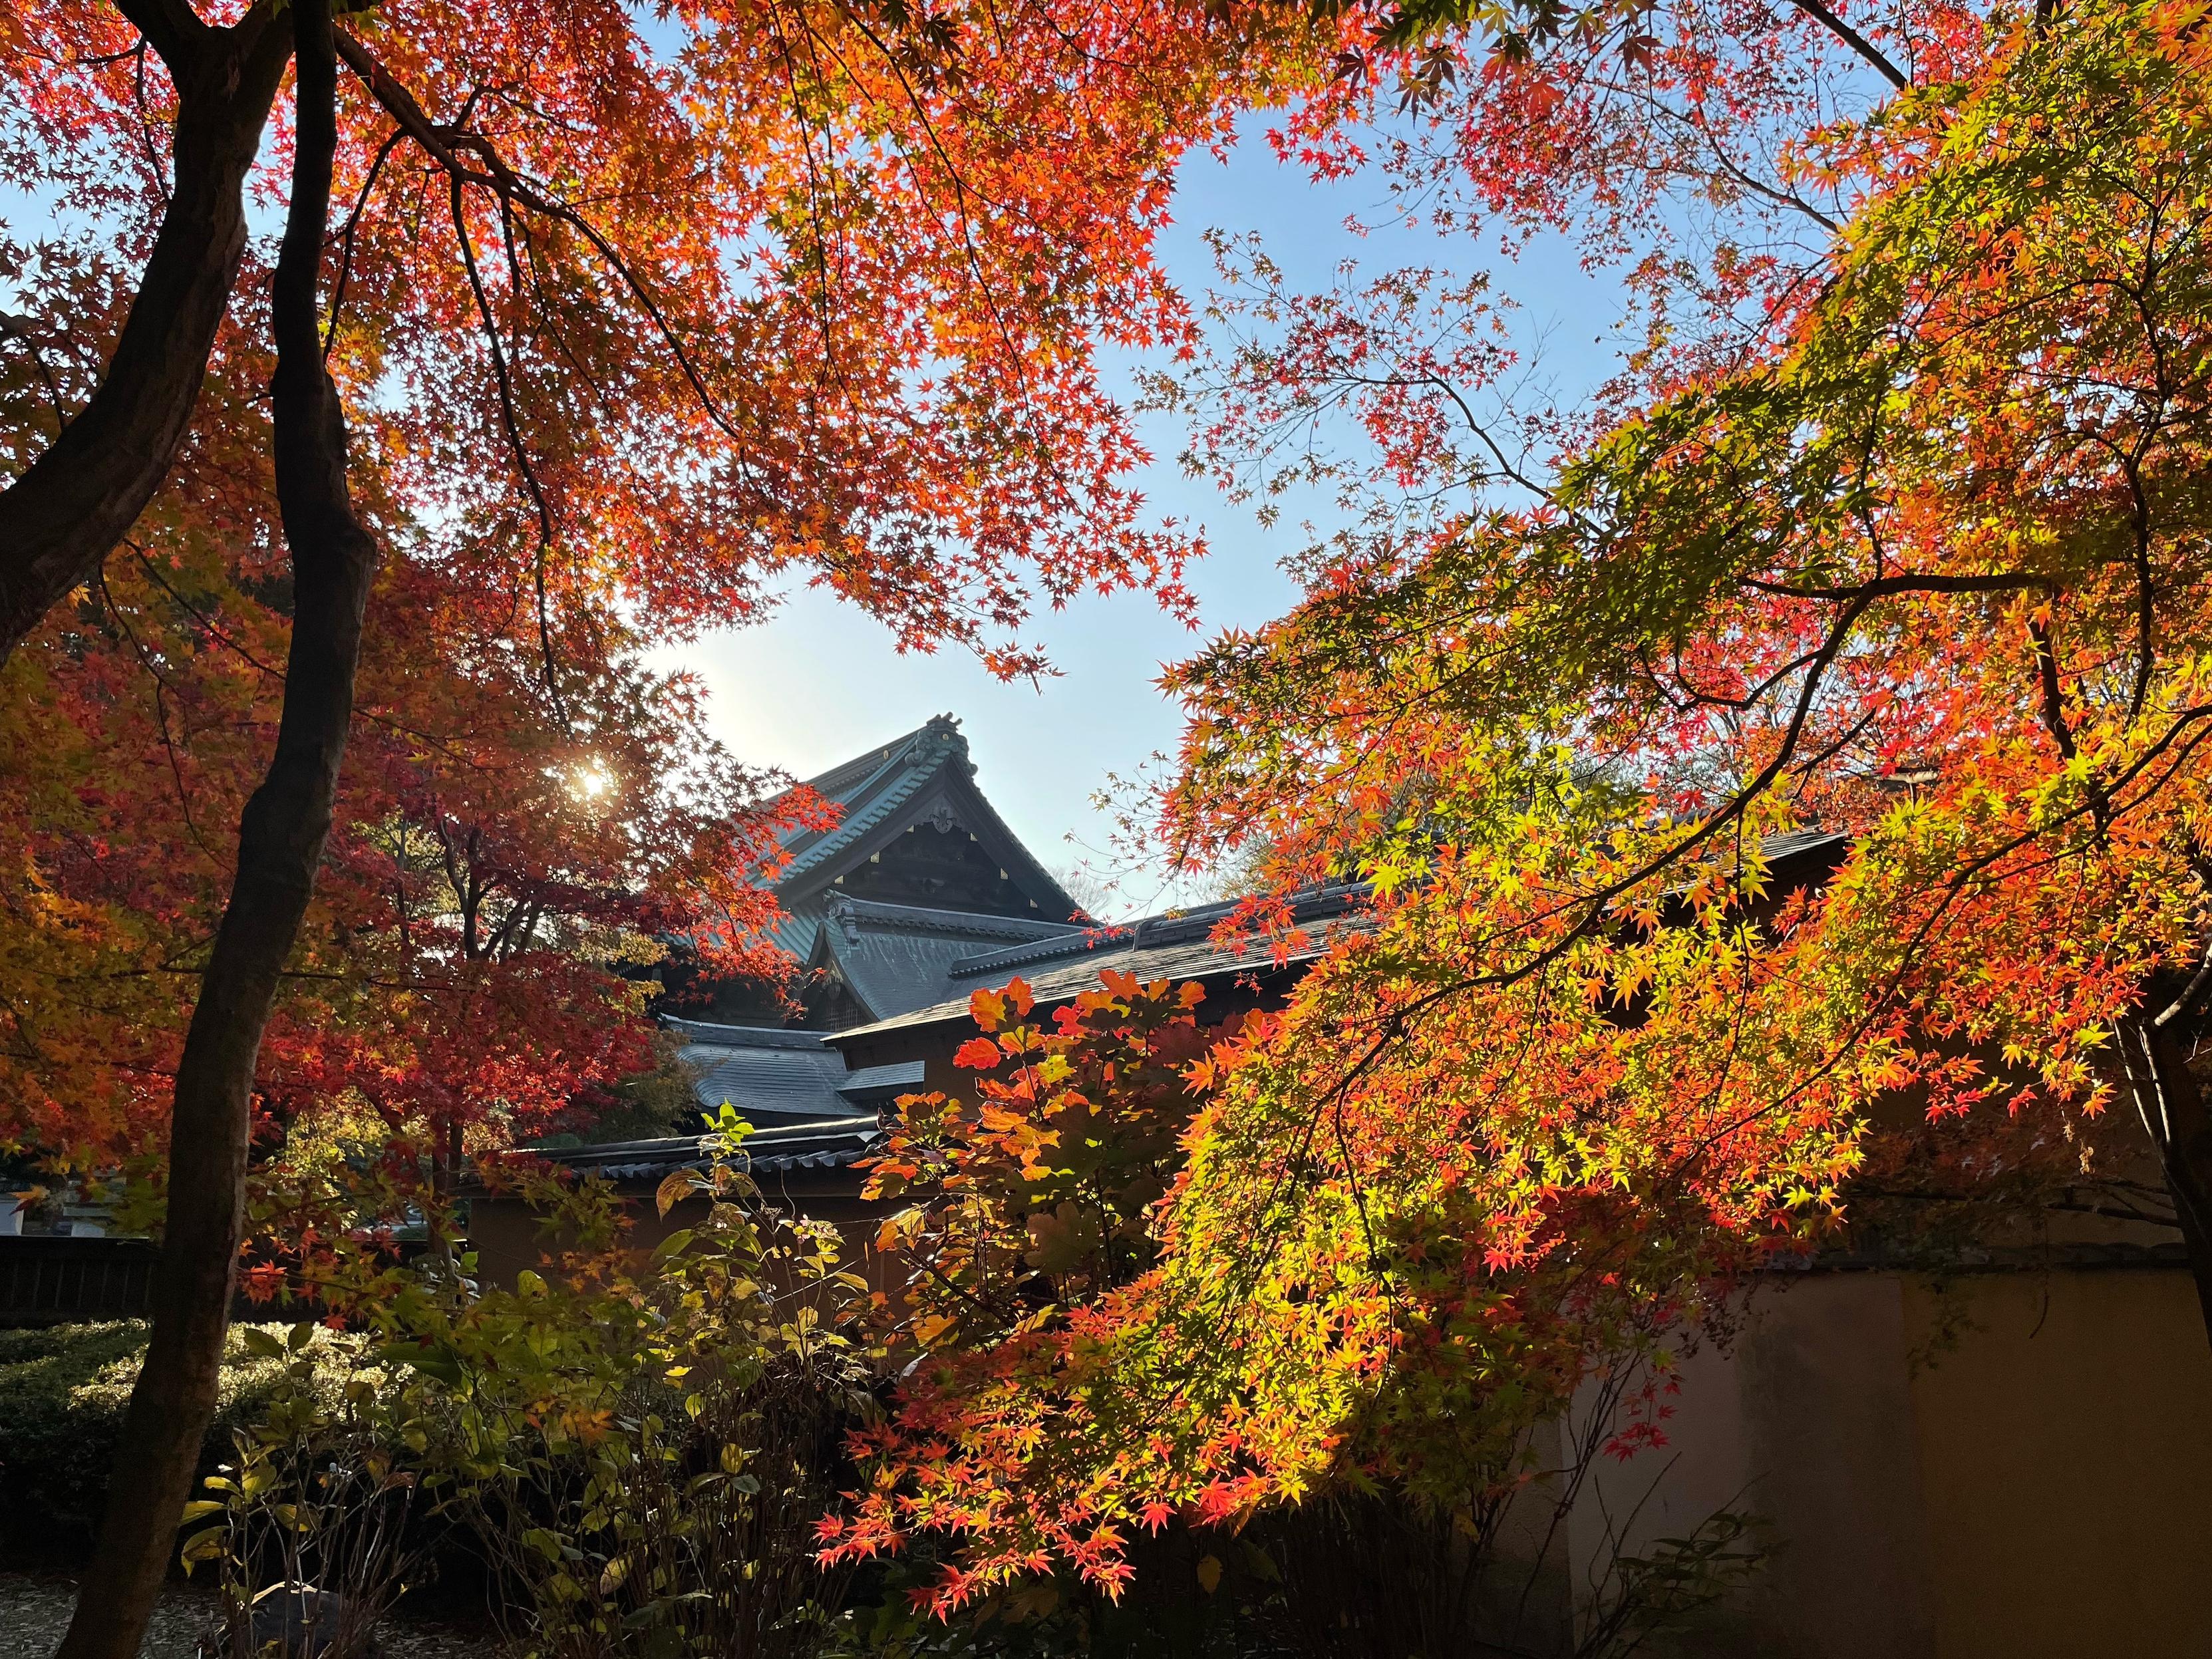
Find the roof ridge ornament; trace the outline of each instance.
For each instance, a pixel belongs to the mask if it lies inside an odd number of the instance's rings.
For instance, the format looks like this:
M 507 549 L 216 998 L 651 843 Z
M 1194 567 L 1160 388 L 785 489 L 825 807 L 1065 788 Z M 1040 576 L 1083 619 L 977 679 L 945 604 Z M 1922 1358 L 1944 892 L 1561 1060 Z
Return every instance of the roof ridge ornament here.
M 965 775 L 972 779 L 978 771 L 959 718 L 949 712 L 933 716 L 917 733 L 919 753 L 931 757 L 942 757 L 956 763 Z

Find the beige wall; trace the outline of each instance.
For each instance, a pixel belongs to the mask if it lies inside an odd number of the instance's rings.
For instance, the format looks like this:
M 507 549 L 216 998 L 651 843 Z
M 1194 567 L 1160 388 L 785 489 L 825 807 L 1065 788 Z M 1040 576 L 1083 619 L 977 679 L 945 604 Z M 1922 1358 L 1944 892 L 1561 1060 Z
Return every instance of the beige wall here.
M 2148 1268 L 1974 1274 L 1939 1290 L 1921 1279 L 1890 1273 L 1810 1273 L 1761 1290 L 1729 1351 L 1695 1353 L 1685 1364 L 1665 1450 L 1601 1470 L 1571 1520 L 1571 1546 L 1584 1583 L 1617 1538 L 1634 1554 L 1727 1507 L 1764 1516 L 1775 1553 L 1754 1589 L 1687 1650 L 1705 1659 L 1753 1654 L 1782 1659 L 2026 1659 L 2106 1654 L 2143 1659 L 2212 1655 L 2212 1353 L 2187 1275 Z
M 2212 1352 L 2191 1279 L 2184 1272 L 2109 1270 L 1979 1275 L 1951 1291 L 1977 1327 L 1911 1382 L 1931 1577 L 1942 1589 L 1935 1602 L 1936 1651 L 1942 1659 L 2108 1654 L 2145 1659 L 2212 1655 Z M 1908 1330 L 1927 1332 L 1941 1310 L 1930 1289 L 1916 1280 L 1904 1286 Z

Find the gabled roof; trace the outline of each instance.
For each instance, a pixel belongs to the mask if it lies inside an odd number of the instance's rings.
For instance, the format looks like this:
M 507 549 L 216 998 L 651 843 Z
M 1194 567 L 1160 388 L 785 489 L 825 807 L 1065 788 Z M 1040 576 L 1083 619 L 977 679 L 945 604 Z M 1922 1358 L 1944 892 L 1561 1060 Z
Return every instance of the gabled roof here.
M 1049 945 L 1087 933 L 1079 925 L 968 912 L 896 905 L 832 894 L 806 966 L 835 973 L 873 1020 L 885 1018 L 957 994 L 948 972 L 957 963 L 999 950 Z
M 777 894 L 786 906 L 828 887 L 837 875 L 865 861 L 869 853 L 930 813 L 940 801 L 984 846 L 1051 921 L 1073 915 L 1079 908 L 1008 827 L 974 784 L 974 764 L 957 718 L 944 714 L 898 738 L 806 781 L 809 788 L 841 808 L 837 822 L 827 830 L 802 830 L 782 844 L 791 860 L 776 881 Z

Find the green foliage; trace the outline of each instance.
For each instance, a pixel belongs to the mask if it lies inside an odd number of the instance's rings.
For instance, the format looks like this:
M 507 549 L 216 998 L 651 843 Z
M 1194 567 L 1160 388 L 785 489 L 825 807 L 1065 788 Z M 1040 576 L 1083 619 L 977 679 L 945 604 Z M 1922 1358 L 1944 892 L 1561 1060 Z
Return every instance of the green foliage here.
M 27 1544 L 76 1546 L 88 1540 L 97 1522 L 125 1411 L 143 1359 L 148 1328 L 143 1322 L 128 1321 L 0 1332 L 0 1515 Z M 307 1364 L 322 1386 L 333 1386 L 344 1362 L 345 1346 L 329 1332 L 316 1330 L 296 1361 L 270 1356 L 261 1345 L 288 1330 L 281 1326 L 239 1325 L 229 1334 L 221 1379 L 218 1409 L 205 1454 L 209 1468 L 224 1453 L 234 1431 L 267 1410 L 295 1362 Z
M 1642 1650 L 1649 1642 L 1698 1631 L 1699 1619 L 1750 1582 L 1765 1564 L 1769 1553 L 1759 1539 L 1759 1525 L 1745 1515 L 1725 1510 L 1706 1518 L 1685 1536 L 1657 1539 L 1644 1556 L 1617 1556 L 1604 1589 L 1607 1592 L 1584 1632 L 1577 1652 L 1591 1656 L 1625 1656 Z
M 711 1170 L 674 1176 L 661 1192 L 662 1214 L 685 1205 L 687 1223 L 647 1255 L 629 1246 L 620 1202 L 605 1185 L 527 1178 L 551 1237 L 582 1243 L 503 1288 L 472 1289 L 471 1257 L 407 1268 L 343 1256 L 325 1267 L 325 1292 L 366 1328 L 334 1380 L 313 1370 L 287 1337 L 256 1336 L 282 1379 L 199 1512 L 209 1522 L 186 1543 L 187 1559 L 219 1560 L 234 1608 L 273 1585 L 337 1580 L 350 1599 L 387 1601 L 408 1571 L 411 1521 L 461 1527 L 497 1576 L 518 1650 L 551 1659 L 811 1652 L 841 1575 L 822 1576 L 812 1561 L 815 1527 L 845 1476 L 843 1435 L 872 1408 L 871 1358 L 848 1334 L 867 1286 L 842 1267 L 836 1231 L 773 1211 L 738 1163 L 744 1126 L 729 1121 Z
M 188 1574 L 206 1562 L 215 1564 L 228 1613 L 222 1640 L 236 1659 L 256 1659 L 269 1632 L 252 1612 L 270 1595 L 289 1596 L 310 1586 L 317 1596 L 312 1627 L 342 1656 L 362 1651 L 425 1553 L 425 1534 L 410 1526 L 417 1510 L 433 1504 L 441 1480 L 408 1466 L 409 1448 L 427 1442 L 424 1400 L 419 1391 L 397 1387 L 367 1340 L 301 1322 L 283 1332 L 274 1327 L 247 1327 L 243 1344 L 255 1359 L 276 1369 L 260 1412 L 232 1432 L 233 1459 L 204 1483 L 209 1497 L 186 1505 L 181 1559 Z

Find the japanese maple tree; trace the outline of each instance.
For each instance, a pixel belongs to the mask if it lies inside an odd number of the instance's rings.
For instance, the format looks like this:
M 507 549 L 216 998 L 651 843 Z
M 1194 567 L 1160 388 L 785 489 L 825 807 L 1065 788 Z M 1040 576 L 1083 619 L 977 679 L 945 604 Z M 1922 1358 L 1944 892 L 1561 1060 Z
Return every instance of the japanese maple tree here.
M 1224 641 L 1182 672 L 1195 709 L 1178 821 L 1201 838 L 1272 811 L 1292 866 L 1359 866 L 1416 915 L 1498 884 L 1456 969 L 1433 968 L 1437 1006 L 1507 993 L 1589 951 L 1620 951 L 1617 920 L 1764 884 L 1761 836 L 1811 823 L 1852 837 L 1852 854 L 1795 933 L 1753 934 L 1746 973 L 1803 954 L 1778 988 L 1838 1022 L 1821 1066 L 1765 1079 L 1791 1108 L 1876 1054 L 1883 1087 L 1926 1086 L 1942 1111 L 1990 1099 L 2099 1113 L 2116 1086 L 2135 1097 L 2186 1237 L 2202 1207 L 2179 1066 L 2197 993 L 2192 811 L 2191 492 L 2160 483 L 2195 467 L 2202 234 L 2193 210 L 2192 35 L 2183 15 L 2154 9 L 2021 22 L 1973 80 L 1909 96 L 1864 133 L 1853 163 L 1867 196 L 1819 283 L 1767 313 L 1760 349 L 1702 371 L 1671 368 L 1668 395 L 1530 485 L 1536 497 L 1343 544 L 1317 562 L 1315 599 L 1267 635 Z M 1447 410 L 1415 364 L 1421 419 L 1391 425 L 1434 437 Z M 1635 958 L 1613 999 L 1651 995 L 1651 974 Z M 2119 135 L 2110 154 L 2071 133 Z
M 1171 844 L 1200 860 L 1260 839 L 1279 886 L 1355 876 L 1372 885 L 1370 912 L 1267 1021 L 1204 1063 L 1184 1171 L 1147 1220 L 1156 1259 L 1142 1274 L 971 1363 L 994 1384 L 969 1399 L 935 1386 L 880 1444 L 883 1475 L 830 1547 L 885 1551 L 926 1530 L 957 1540 L 939 1606 L 1062 1565 L 1116 1588 L 1133 1530 L 1176 1514 L 1231 1523 L 1337 1482 L 1380 1482 L 1435 1504 L 1514 1483 L 1524 1437 L 1623 1354 L 1650 1357 L 1721 1315 L 1741 1274 L 1838 1237 L 1871 1152 L 1913 1118 L 2098 1189 L 2150 1176 L 2165 1207 L 2114 1206 L 2179 1233 L 2212 1325 L 2212 1128 L 2192 1059 L 2212 1017 L 2212 876 L 2204 820 L 2207 280 L 2205 34 L 2201 7 L 2146 4 L 1989 14 L 1905 8 L 1861 30 L 1829 8 L 1492 8 L 1504 39 L 1421 33 L 1460 14 L 1408 9 L 1407 73 L 1439 127 L 1489 135 L 1419 178 L 1464 180 L 1531 228 L 1595 210 L 1619 230 L 1699 168 L 1709 201 L 1825 227 L 1811 242 L 1678 248 L 1659 238 L 1650 343 L 1587 410 L 1485 409 L 1510 362 L 1468 289 L 1399 275 L 1297 296 L 1264 261 L 1231 249 L 1241 337 L 1177 386 L 1205 411 L 1196 457 L 1234 484 L 1264 490 L 1289 467 L 1341 487 L 1358 517 L 1296 556 L 1308 596 L 1279 623 L 1224 637 L 1170 675 L 1192 717 L 1165 817 Z M 1606 118 L 1690 74 L 1783 125 L 1782 171 L 1734 179 L 1696 129 Z M 1791 82 L 1783 45 L 1817 35 L 1881 83 L 1856 112 L 1766 96 Z M 1371 463 L 1287 441 L 1341 410 L 1378 444 Z M 1312 154 L 1328 166 L 1352 130 L 1321 123 Z M 1664 1431 L 1631 1409 L 1626 1446 Z
M 888 1312 L 917 1346 L 928 1350 L 982 1350 L 1032 1321 L 1042 1309 L 1092 1299 L 1136 1279 L 1155 1259 L 1146 1218 L 1180 1168 L 1182 1137 L 1199 1104 L 1190 1067 L 1234 1029 L 1203 1030 L 1194 1015 L 1205 994 L 1198 984 L 1141 983 L 1127 974 L 1109 972 L 1102 987 L 1052 1011 L 1049 1025 L 1031 1018 L 1036 1003 L 1025 981 L 974 994 L 970 1008 L 981 1035 L 962 1045 L 955 1062 L 975 1074 L 972 1101 L 937 1092 L 900 1098 L 884 1151 L 869 1162 L 868 1196 L 904 1206 L 883 1224 L 878 1243 L 908 1265 L 913 1274 Z
M 4 389 L 13 477 L 0 497 L 1 690 L 28 763 L 9 777 L 13 927 L 5 951 L 25 1130 L 78 1158 L 165 1140 L 170 1158 L 158 1313 L 94 1577 L 67 1650 L 134 1650 L 205 1419 L 232 1279 L 254 1100 L 279 1109 L 335 1089 L 404 1118 L 526 1126 L 638 1059 L 634 1011 L 601 966 L 608 938 L 690 930 L 744 961 L 767 909 L 746 887 L 803 796 L 763 815 L 750 779 L 702 750 L 689 689 L 641 680 L 641 653 L 702 627 L 757 618 L 787 579 L 821 581 L 880 617 L 908 646 L 957 641 L 1010 674 L 1039 665 L 1018 630 L 1034 600 L 1134 584 L 1179 606 L 1186 534 L 1146 526 L 1124 478 L 1142 454 L 1095 371 L 1097 346 L 1176 342 L 1188 325 L 1149 251 L 1182 151 L 1224 138 L 1233 107 L 1308 72 L 1304 31 L 1192 7 L 914 15 L 902 7 L 676 5 L 649 19 L 614 3 L 12 5 L 3 40 L 17 185 L 52 221 L 4 250 L 18 316 Z M 256 236 L 255 204 L 282 209 L 282 238 Z
M 1504 465 L 1451 393 L 1459 363 L 1384 329 L 1342 349 L 1291 319 L 1279 396 L 1336 388 L 1386 437 L 1397 480 L 1477 484 L 1472 506 L 1384 514 L 1310 556 L 1311 598 L 1278 626 L 1222 641 L 1176 673 L 1193 714 L 1171 823 L 1200 847 L 1266 830 L 1290 878 L 1355 871 L 1376 884 L 1378 925 L 1304 981 L 1274 1046 L 1225 1087 L 1223 1157 L 1201 1147 L 1167 1225 L 1205 1261 L 1255 1261 L 1253 1275 L 1328 1273 L 1373 1322 L 1358 1340 L 1295 1362 L 1316 1389 L 1356 1362 L 1371 1369 L 1288 1426 L 1311 1472 L 1332 1468 L 1333 1435 L 1429 1383 L 1427 1337 L 1461 1311 L 1462 1284 L 1492 1293 L 1548 1265 L 1651 1279 L 1655 1305 L 1757 1252 L 1816 1242 L 1845 1219 L 1875 1125 L 1915 1114 L 2045 1160 L 2091 1194 L 2145 1155 L 2212 1316 L 2212 1261 L 2203 1225 L 2211 1138 L 2190 1060 L 2206 1015 L 2198 495 L 2204 357 L 2203 49 L 2193 9 L 2142 6 L 1996 20 L 1983 58 L 1828 140 L 1854 209 L 1816 267 L 1730 328 L 1646 361 L 1656 397 L 1619 422 Z M 1814 827 L 1832 836 L 1832 872 L 1778 879 L 1776 837 Z M 1276 1212 L 1249 1171 L 1273 1170 L 1301 1201 Z M 1592 1201 L 1620 1210 L 1595 1231 L 1567 1218 Z

